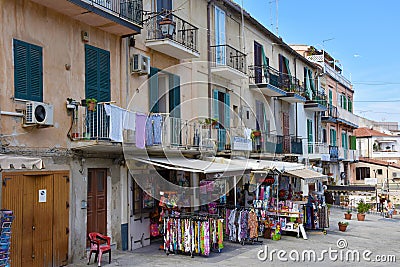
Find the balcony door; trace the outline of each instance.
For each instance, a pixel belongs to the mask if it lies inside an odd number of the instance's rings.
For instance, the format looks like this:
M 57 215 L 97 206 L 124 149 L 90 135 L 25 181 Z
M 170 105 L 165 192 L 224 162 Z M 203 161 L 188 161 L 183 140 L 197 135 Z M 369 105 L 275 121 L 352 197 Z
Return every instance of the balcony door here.
M 289 119 L 289 114 L 287 113 L 283 113 L 283 153 L 290 153 L 290 136 Z
M 221 9 L 219 7 L 215 6 L 215 42 L 216 48 L 215 53 L 216 53 L 215 57 L 215 61 L 217 65 L 226 65 L 226 40 L 225 19 L 225 12 Z
M 110 79 L 110 52 L 96 47 L 85 44 L 85 95 L 86 99 L 92 98 L 96 99 L 97 103 L 102 102 L 108 102 L 111 100 Z M 107 121 L 104 109 L 96 109 L 93 111 L 87 111 L 86 120 L 86 137 L 93 138 L 103 137 L 107 138 L 108 136 L 107 129 L 109 129 L 109 122 Z
M 258 84 L 262 82 L 262 45 L 254 41 L 254 67 L 255 83 Z
M 225 149 L 226 141 L 226 137 L 227 131 L 230 127 L 230 94 L 222 92 L 218 90 L 213 90 L 213 119 L 216 119 L 218 122 L 217 126 L 218 130 L 218 150 L 220 151 Z

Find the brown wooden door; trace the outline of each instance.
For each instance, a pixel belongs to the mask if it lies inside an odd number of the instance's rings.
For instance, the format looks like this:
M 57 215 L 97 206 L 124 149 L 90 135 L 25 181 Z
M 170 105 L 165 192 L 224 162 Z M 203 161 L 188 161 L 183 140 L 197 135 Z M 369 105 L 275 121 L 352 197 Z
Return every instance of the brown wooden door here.
M 88 179 L 87 202 L 87 233 L 93 232 L 97 232 L 106 235 L 107 233 L 107 169 L 88 169 Z
M 287 113 L 283 113 L 283 153 L 290 153 L 290 136 L 289 119 L 289 114 Z
M 69 180 L 67 172 L 46 173 L 34 172 L 26 173 L 3 173 L 3 181 L 2 194 L 3 208 L 13 210 L 15 219 L 12 225 L 11 258 L 12 266 L 57 266 L 66 265 L 68 257 L 68 232 L 65 231 L 69 224 L 69 206 L 65 205 L 69 198 Z

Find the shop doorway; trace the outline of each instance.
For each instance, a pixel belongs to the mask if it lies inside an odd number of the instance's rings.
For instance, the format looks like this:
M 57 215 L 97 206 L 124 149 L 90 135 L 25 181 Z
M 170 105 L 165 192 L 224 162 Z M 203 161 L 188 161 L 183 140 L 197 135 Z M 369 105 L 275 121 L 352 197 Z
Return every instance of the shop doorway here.
M 88 177 L 87 200 L 87 234 L 91 232 L 97 232 L 107 236 L 107 169 L 88 169 Z
M 11 209 L 14 213 L 15 219 L 12 225 L 11 260 L 13 266 L 62 266 L 67 264 L 68 256 L 69 212 L 69 176 L 68 172 L 36 172 L 18 173 L 4 173 L 2 180 L 2 209 Z

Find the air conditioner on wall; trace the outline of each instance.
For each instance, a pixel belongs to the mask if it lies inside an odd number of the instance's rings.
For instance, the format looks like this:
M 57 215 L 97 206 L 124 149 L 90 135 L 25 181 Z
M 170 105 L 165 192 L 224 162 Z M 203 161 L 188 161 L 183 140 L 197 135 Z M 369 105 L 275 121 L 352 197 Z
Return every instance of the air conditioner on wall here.
M 146 75 L 150 74 L 150 57 L 142 55 L 143 54 L 134 54 L 132 58 L 131 59 L 130 65 L 131 67 L 131 73 L 133 74 Z
M 30 125 L 53 126 L 53 105 L 42 103 L 43 102 L 28 101 L 26 104 L 25 125 Z
M 393 178 L 400 178 L 400 172 L 393 172 L 392 175 Z

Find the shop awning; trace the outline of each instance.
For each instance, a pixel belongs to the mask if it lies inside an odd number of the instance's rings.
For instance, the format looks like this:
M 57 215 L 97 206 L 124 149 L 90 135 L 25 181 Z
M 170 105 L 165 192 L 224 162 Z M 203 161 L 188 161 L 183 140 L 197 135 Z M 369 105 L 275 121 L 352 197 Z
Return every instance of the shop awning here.
M 250 173 L 250 168 L 245 167 L 232 164 L 225 164 L 195 159 L 183 158 L 184 157 L 168 158 L 161 158 L 152 157 L 148 158 L 132 158 L 135 160 L 143 162 L 167 169 L 178 170 L 184 171 L 191 172 L 203 173 L 207 175 L 207 178 L 216 178 L 242 175 L 246 173 Z
M 285 171 L 285 174 L 303 179 L 304 179 L 306 183 L 313 183 L 319 181 L 327 181 L 328 177 L 327 176 L 315 171 L 307 169 L 301 169 L 299 170 Z
M 0 170 L 16 169 L 20 169 L 24 168 L 29 169 L 33 169 L 35 166 L 37 169 L 41 169 L 45 167 L 44 166 L 42 159 L 38 158 L 25 157 L 21 156 L 14 156 L 10 155 L 0 154 Z
M 340 186 L 328 185 L 327 188 L 328 191 L 347 192 L 351 191 L 356 192 L 372 192 L 376 190 L 375 186 L 361 185 L 350 185 Z
M 261 173 L 266 171 L 275 169 L 281 172 L 285 170 L 293 170 L 304 169 L 304 164 L 286 162 L 278 161 L 260 160 L 243 158 L 244 159 L 229 159 L 218 157 L 213 158 L 207 158 L 207 160 L 214 162 L 228 164 L 232 164 L 241 166 L 252 169 L 252 172 L 257 173 Z

